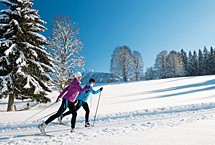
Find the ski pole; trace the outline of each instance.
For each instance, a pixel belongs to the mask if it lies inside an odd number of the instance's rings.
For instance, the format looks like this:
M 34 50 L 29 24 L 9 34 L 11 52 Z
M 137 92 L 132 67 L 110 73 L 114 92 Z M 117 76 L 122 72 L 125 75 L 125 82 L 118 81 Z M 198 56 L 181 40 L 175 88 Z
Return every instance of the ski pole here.
M 51 104 L 37 113 L 33 115 L 24 121 L 27 121 L 37 115 L 42 112 L 56 103 L 57 102 L 55 102 Z
M 91 93 L 90 100 L 90 110 L 92 110 L 92 95 Z
M 101 96 L 101 91 L 99 97 L 96 110 L 94 118 L 93 125 L 92 124 L 93 128 L 95 123 L 97 113 L 100 100 Z
M 37 120 L 38 121 L 43 119 L 56 113 L 58 111 L 51 113 Z

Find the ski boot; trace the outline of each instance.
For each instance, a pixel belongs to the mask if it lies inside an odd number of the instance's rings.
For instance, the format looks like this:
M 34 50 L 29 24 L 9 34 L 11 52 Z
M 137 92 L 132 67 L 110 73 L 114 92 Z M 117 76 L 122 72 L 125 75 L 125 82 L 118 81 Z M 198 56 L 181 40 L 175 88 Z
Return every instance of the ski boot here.
M 71 128 L 71 133 L 74 133 L 75 131 L 75 129 L 73 128 Z
M 45 136 L 46 134 L 45 130 L 46 124 L 44 123 L 41 124 L 37 127 L 40 129 L 41 133 L 43 133 Z
M 91 127 L 90 123 L 88 122 L 86 122 L 85 125 L 85 127 Z
M 64 117 L 60 116 L 58 118 L 58 122 L 62 124 L 62 118 Z

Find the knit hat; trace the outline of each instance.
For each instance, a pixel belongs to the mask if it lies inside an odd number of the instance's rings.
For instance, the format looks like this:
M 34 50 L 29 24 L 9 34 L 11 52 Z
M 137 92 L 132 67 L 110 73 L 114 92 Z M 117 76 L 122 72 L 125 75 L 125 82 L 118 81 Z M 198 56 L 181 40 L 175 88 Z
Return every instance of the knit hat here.
M 80 72 L 76 72 L 75 74 L 74 72 L 74 76 L 75 78 L 82 77 L 82 74 Z

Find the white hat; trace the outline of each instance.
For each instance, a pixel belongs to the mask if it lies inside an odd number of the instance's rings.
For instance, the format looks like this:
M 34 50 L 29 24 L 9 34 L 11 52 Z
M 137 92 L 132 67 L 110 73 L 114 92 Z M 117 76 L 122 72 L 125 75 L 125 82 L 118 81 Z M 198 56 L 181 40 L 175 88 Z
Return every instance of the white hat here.
M 82 77 L 82 74 L 80 72 L 76 72 L 75 74 L 74 72 L 74 76 L 75 78 Z

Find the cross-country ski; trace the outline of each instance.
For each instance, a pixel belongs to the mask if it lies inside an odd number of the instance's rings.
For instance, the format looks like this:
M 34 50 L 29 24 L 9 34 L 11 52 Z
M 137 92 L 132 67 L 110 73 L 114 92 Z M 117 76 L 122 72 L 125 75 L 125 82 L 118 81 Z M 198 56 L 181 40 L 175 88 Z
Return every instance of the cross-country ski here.
M 33 136 L 31 137 L 40 136 L 51 137 L 55 137 L 52 135 L 45 134 L 47 135 L 41 134 L 21 134 L 23 135 L 18 135 L 13 137 L 29 137 Z

